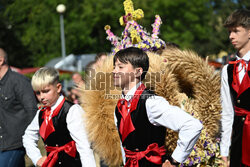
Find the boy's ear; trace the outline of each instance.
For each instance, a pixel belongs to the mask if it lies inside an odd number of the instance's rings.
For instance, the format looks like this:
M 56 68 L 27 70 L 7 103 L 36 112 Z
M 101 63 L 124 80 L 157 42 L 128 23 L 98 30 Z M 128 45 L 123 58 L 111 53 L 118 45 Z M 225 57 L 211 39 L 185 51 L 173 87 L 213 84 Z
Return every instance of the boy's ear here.
M 61 93 L 62 87 L 61 83 L 57 83 L 56 88 L 57 86 L 57 92 L 60 93 Z
M 136 72 L 135 76 L 138 77 L 140 77 L 142 75 L 143 71 L 142 67 L 138 67 L 137 69 L 136 67 Z

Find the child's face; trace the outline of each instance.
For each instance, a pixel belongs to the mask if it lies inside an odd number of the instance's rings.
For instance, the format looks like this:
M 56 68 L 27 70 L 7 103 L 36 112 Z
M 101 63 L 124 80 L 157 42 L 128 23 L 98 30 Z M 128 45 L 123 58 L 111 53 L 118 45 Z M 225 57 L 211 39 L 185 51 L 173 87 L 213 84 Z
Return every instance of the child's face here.
M 114 86 L 121 87 L 122 89 L 126 88 L 130 89 L 133 87 L 130 87 L 131 83 L 134 83 L 136 78 L 136 74 L 137 68 L 134 68 L 131 63 L 127 62 L 129 63 L 125 64 L 119 61 L 119 59 L 117 59 L 114 66 L 113 72 Z
M 244 48 L 245 46 L 246 48 L 248 44 L 249 46 L 250 41 L 249 38 L 250 40 L 250 30 L 248 30 L 245 28 L 241 26 L 236 26 L 238 27 L 232 27 L 228 28 L 229 32 L 229 38 L 232 44 L 235 48 L 235 49 L 240 50 Z
M 56 84 L 50 84 L 42 88 L 42 89 L 35 92 L 37 97 L 40 103 L 41 102 L 44 106 L 48 106 L 50 107 L 55 104 L 60 95 L 60 94 L 62 87 L 60 83 Z

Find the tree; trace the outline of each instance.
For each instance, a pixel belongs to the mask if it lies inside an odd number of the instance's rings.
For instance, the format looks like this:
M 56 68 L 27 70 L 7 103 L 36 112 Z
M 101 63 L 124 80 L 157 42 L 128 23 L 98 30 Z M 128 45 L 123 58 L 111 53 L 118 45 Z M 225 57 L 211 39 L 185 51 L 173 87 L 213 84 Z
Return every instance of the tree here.
M 224 19 L 237 7 L 249 7 L 249 2 L 245 0 L 188 0 L 178 0 L 174 1 L 170 0 L 133 0 L 135 10 L 141 8 L 144 12 L 145 18 L 139 23 L 151 33 L 152 28 L 151 25 L 154 21 L 154 16 L 158 13 L 161 17 L 163 22 L 160 36 L 163 40 L 177 43 L 183 48 L 187 48 L 195 50 L 202 56 L 213 53 L 217 53 L 221 50 L 226 50 L 230 46 L 226 30 L 223 26 Z M 61 55 L 59 15 L 56 10 L 59 0 L 45 0 L 41 1 L 33 0 L 10 0 L 12 1 L 3 0 L 0 4 L 0 17 L 1 21 L 0 44 L 8 48 L 12 55 L 11 60 L 13 64 L 20 66 L 42 66 L 51 59 Z M 67 9 L 64 15 L 64 21 L 66 48 L 66 54 L 81 54 L 85 53 L 110 52 L 112 47 L 109 41 L 107 41 L 104 26 L 107 24 L 111 25 L 112 30 L 116 35 L 120 36 L 124 28 L 119 25 L 119 17 L 124 15 L 123 0 L 116 1 L 110 0 L 86 0 L 82 1 L 74 0 L 64 0 L 59 3 L 64 3 Z

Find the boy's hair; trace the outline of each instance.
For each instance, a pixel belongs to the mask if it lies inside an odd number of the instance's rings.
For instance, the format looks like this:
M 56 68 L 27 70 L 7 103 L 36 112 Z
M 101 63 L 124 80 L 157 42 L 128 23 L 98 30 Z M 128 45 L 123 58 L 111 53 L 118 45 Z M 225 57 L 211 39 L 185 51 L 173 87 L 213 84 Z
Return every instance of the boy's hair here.
M 143 72 L 140 79 L 142 80 L 144 79 L 149 67 L 149 59 L 147 54 L 141 49 L 134 47 L 128 47 L 130 48 L 123 49 L 117 52 L 114 57 L 113 60 L 114 65 L 115 63 L 117 60 L 117 59 L 121 62 L 125 64 L 130 63 L 135 68 L 141 67 L 143 70 Z
M 49 67 L 43 67 L 36 71 L 32 78 L 31 83 L 34 91 L 37 91 L 42 89 L 46 86 L 50 85 L 51 84 L 55 84 L 59 83 L 59 73 L 56 69 Z
M 236 10 L 228 17 L 224 23 L 224 27 L 228 28 L 233 27 L 241 26 L 247 29 L 250 29 L 250 10 L 244 9 L 240 9 Z

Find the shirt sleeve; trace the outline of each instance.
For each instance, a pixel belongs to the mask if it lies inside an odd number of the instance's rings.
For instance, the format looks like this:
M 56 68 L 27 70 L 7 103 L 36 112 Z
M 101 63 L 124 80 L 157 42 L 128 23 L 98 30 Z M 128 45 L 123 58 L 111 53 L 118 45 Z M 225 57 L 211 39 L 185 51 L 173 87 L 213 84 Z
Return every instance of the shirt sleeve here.
M 124 148 L 123 148 L 121 140 L 119 140 L 120 142 L 121 152 L 122 154 L 123 166 L 126 162 L 126 158 Z M 117 129 L 118 132 L 117 122 L 117 119 L 114 111 L 114 119 L 115 125 Z M 119 139 L 120 139 L 120 138 L 119 137 Z
M 220 152 L 222 156 L 228 156 L 229 152 L 229 149 L 231 142 L 232 126 L 234 118 L 234 111 L 231 97 L 230 93 L 230 89 L 228 83 L 227 66 L 229 65 L 227 65 L 223 67 L 221 75 L 221 96 L 222 112 L 221 117 L 222 115 L 221 122 L 222 128 L 221 133 Z
M 87 137 L 87 134 L 85 130 L 84 117 L 84 113 L 83 109 L 78 105 L 76 104 L 72 106 L 69 111 L 66 118 L 67 126 L 70 132 L 70 134 L 72 138 L 76 143 L 76 147 L 78 152 L 79 152 L 81 161 L 83 167 L 95 167 L 96 165 L 94 157 L 93 151 Z
M 185 161 L 191 152 L 195 144 L 198 139 L 202 129 L 202 125 L 199 120 L 196 119 L 181 109 L 179 107 L 170 105 L 168 101 L 167 101 L 162 97 L 158 96 L 154 96 L 152 97 L 147 99 L 146 102 L 146 107 L 147 113 L 149 120 L 153 125 L 158 126 L 163 126 L 165 127 L 173 130 L 179 132 L 179 137 L 177 141 L 177 146 L 174 151 L 172 155 L 172 158 L 181 163 Z
M 37 144 L 39 139 L 39 125 L 38 121 L 39 111 L 37 111 L 37 112 L 31 123 L 30 123 L 25 131 L 24 135 L 23 136 L 23 144 L 26 150 L 26 153 L 32 161 L 34 165 L 36 165 L 38 160 L 42 157 L 42 156 L 39 149 Z

